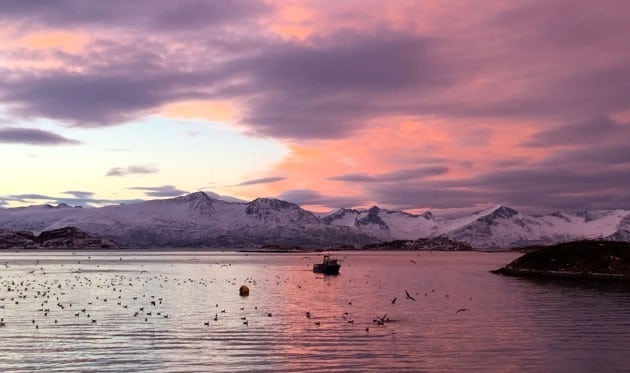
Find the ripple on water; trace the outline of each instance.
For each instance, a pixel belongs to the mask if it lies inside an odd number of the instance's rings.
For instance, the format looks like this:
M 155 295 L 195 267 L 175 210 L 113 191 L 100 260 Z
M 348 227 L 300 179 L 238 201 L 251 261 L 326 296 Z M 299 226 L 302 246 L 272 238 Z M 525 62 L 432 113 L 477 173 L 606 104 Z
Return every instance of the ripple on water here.
M 623 288 L 587 287 L 493 276 L 487 272 L 514 259 L 515 253 L 376 253 L 372 252 L 342 253 L 342 274 L 337 277 L 324 277 L 311 273 L 312 263 L 320 260 L 316 255 L 275 255 L 227 253 L 110 252 L 60 253 L 9 253 L 0 261 L 8 265 L 0 275 L 0 314 L 6 325 L 0 329 L 3 342 L 0 363 L 1 371 L 43 370 L 48 371 L 210 371 L 223 372 L 246 371 L 428 371 L 496 370 L 503 371 L 590 371 L 606 365 L 611 371 L 630 368 L 625 358 L 630 351 L 630 292 Z M 246 283 L 251 290 L 250 297 L 238 297 L 238 286 Z M 392 321 L 379 326 L 372 321 L 385 315 Z M 416 301 L 404 298 L 407 289 Z

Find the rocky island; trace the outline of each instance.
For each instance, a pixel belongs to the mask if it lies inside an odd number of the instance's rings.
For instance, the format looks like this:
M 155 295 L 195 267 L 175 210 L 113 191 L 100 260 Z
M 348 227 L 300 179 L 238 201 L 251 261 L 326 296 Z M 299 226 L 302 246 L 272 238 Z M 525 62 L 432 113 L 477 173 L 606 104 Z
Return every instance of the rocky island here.
M 586 240 L 563 243 L 546 247 L 529 247 L 525 249 L 530 252 L 520 257 L 504 267 L 493 271 L 493 273 L 512 276 L 566 278 L 589 280 L 615 280 L 630 281 L 630 243 L 624 242 Z
M 66 227 L 42 232 L 36 236 L 32 231 L 13 231 L 4 229 L 0 229 L 0 249 L 44 249 L 67 250 L 77 250 L 86 249 L 90 250 L 113 249 L 118 249 L 120 248 L 115 242 L 86 233 L 74 227 Z

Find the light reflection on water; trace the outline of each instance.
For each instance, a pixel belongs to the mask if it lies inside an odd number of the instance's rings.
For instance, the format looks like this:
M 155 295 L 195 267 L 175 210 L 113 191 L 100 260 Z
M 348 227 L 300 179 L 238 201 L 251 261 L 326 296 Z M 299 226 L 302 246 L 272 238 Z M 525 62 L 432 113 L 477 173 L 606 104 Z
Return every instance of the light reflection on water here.
M 266 254 L 179 252 L 4 252 L 0 257 L 0 315 L 7 326 L 0 327 L 1 346 L 0 371 L 15 371 L 33 369 L 49 371 L 81 370 L 114 371 L 156 370 L 161 371 L 379 371 L 385 369 L 393 371 L 585 371 L 630 369 L 630 291 L 609 285 L 593 286 L 539 282 L 493 275 L 487 272 L 516 258 L 516 253 L 342 252 L 341 276 L 325 277 L 311 272 L 312 264 L 321 260 L 318 254 Z M 238 297 L 238 286 L 246 283 L 251 289 L 250 297 Z M 378 327 L 372 320 L 385 314 L 392 321 Z M 406 299 L 404 289 L 417 300 Z

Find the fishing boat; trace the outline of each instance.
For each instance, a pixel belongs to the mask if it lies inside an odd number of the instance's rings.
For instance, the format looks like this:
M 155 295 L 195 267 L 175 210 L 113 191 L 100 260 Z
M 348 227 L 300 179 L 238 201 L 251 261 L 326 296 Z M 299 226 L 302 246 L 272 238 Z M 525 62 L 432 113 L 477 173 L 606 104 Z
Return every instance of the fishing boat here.
M 313 267 L 313 272 L 317 273 L 321 273 L 327 275 L 335 275 L 339 274 L 340 265 L 336 258 L 332 258 L 328 255 L 324 255 L 322 263 L 314 264 Z

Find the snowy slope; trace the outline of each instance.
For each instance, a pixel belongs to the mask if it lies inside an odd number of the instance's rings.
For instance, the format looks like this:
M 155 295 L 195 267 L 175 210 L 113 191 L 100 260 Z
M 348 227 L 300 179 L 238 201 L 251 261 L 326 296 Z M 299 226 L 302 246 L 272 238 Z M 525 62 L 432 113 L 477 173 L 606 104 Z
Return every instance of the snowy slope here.
M 624 210 L 561 212 L 543 215 L 527 215 L 505 206 L 496 206 L 471 214 L 455 218 L 436 217 L 429 212 L 420 215 L 382 209 L 375 206 L 364 210 L 342 209 L 321 217 L 288 202 L 275 199 L 260 198 L 250 202 L 229 202 L 212 198 L 202 191 L 175 198 L 98 208 L 74 208 L 63 205 L 56 207 L 46 205 L 12 209 L 0 209 L 0 228 L 32 231 L 37 234 L 43 231 L 70 226 L 113 240 L 126 247 L 249 247 L 266 244 L 327 246 L 350 245 L 359 246 L 380 241 L 403 240 L 414 240 L 422 238 L 445 237 L 466 243 L 476 248 L 503 248 L 536 244 L 547 244 L 587 238 L 605 238 L 630 241 L 630 211 Z
M 351 227 L 382 240 L 412 239 L 442 236 L 467 243 L 476 248 L 503 248 L 536 244 L 549 244 L 579 239 L 608 237 L 620 240 L 630 240 L 630 210 L 588 211 L 573 213 L 558 212 L 545 215 L 527 215 L 505 206 L 495 206 L 470 215 L 454 218 L 441 218 L 433 216 L 430 212 L 419 215 L 408 214 L 403 212 L 386 210 L 373 207 L 367 210 L 339 210 L 323 218 L 327 224 Z
M 618 241 L 630 241 L 630 214 L 627 215 L 617 224 L 615 232 L 605 238 Z
M 437 231 L 437 223 L 432 214 L 429 212 L 419 215 L 410 214 L 402 211 L 393 211 L 382 209 L 375 206 L 366 210 L 361 210 L 341 209 L 321 219 L 328 224 L 339 226 L 352 227 L 364 233 L 368 234 L 381 240 L 394 240 L 398 239 L 413 240 L 419 238 L 434 236 Z
M 20 209 L 0 210 L 0 227 L 16 230 L 32 230 L 36 232 L 70 226 L 111 239 L 126 247 L 242 247 L 269 244 L 294 245 L 314 245 L 321 246 L 351 244 L 360 245 L 376 241 L 351 229 L 329 226 L 320 221 L 316 216 L 294 204 L 274 199 L 259 199 L 246 203 L 232 203 L 213 199 L 201 191 L 172 199 L 156 200 L 133 204 L 88 209 L 32 207 Z
M 619 210 L 572 213 L 560 212 L 544 215 L 525 215 L 509 209 L 515 213 L 508 215 L 492 213 L 460 228 L 445 233 L 449 238 L 466 242 L 474 247 L 483 248 L 490 248 L 495 247 L 500 248 L 538 244 L 548 244 L 581 239 L 594 239 L 606 237 L 614 233 L 618 225 L 623 218 L 630 215 L 630 211 Z

